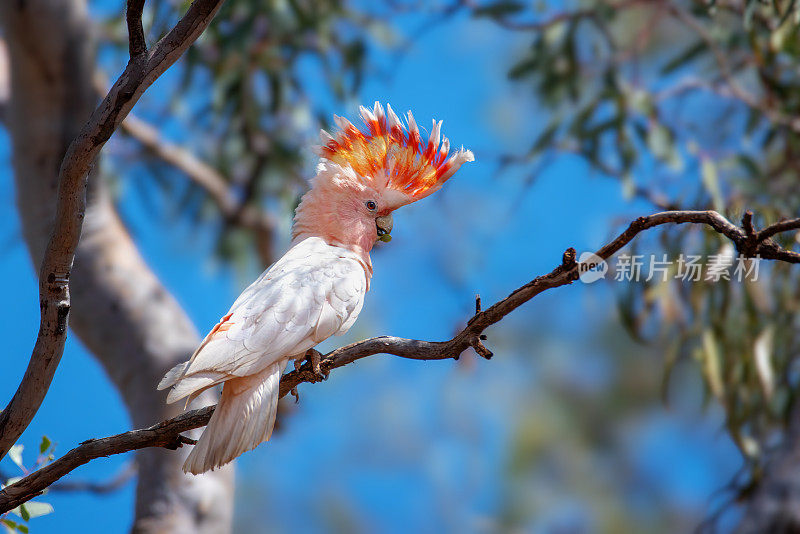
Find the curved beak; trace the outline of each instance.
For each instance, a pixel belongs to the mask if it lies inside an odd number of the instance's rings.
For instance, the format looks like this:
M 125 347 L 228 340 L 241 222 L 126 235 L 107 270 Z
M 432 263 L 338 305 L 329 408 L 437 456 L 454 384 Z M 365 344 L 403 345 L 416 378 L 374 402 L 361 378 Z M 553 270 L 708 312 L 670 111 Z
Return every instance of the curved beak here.
M 392 239 L 390 234 L 393 227 L 393 219 L 391 214 L 385 216 L 377 217 L 375 220 L 378 239 L 385 242 L 389 242 Z

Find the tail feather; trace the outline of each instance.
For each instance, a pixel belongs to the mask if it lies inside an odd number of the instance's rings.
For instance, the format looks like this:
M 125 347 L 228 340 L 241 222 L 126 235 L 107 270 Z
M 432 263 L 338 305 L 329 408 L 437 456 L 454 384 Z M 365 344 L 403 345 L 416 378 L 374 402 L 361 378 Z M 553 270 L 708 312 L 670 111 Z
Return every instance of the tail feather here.
M 258 374 L 239 378 L 233 378 L 225 382 L 220 400 L 206 428 L 184 463 L 183 471 L 198 474 L 226 464 L 241 454 L 270 439 L 275 420 L 278 402 L 279 382 L 287 362 L 284 360 L 270 365 Z
M 206 371 L 183 376 L 173 387 L 169 393 L 166 401 L 168 404 L 191 395 L 195 397 L 207 389 L 223 381 L 230 376 L 224 373 L 212 371 Z
M 186 361 L 176 365 L 162 378 L 157 387 L 157 390 L 162 390 L 167 388 L 176 384 L 184 374 L 186 369 L 191 361 Z

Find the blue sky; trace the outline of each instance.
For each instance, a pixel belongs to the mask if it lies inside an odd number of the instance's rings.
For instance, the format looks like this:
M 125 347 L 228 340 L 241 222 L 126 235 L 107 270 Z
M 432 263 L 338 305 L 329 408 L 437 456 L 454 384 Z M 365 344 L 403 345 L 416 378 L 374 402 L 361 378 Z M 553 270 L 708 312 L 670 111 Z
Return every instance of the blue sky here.
M 386 531 L 460 529 L 475 530 L 502 505 L 502 481 L 517 410 L 539 410 L 539 405 L 519 405 L 528 395 L 530 373 L 547 373 L 525 363 L 541 357 L 577 380 L 603 387 L 614 355 L 590 344 L 587 333 L 608 315 L 612 293 L 605 284 L 575 285 L 538 296 L 508 322 L 491 329 L 489 344 L 498 355 L 492 362 L 414 362 L 378 356 L 333 373 L 326 383 L 301 387 L 301 401 L 276 438 L 239 460 L 238 513 L 242 530 L 271 532 L 320 530 L 331 521 L 357 520 L 362 529 Z M 444 119 L 444 132 L 453 142 L 475 150 L 477 162 L 464 166 L 440 194 L 396 213 L 394 240 L 374 253 L 375 278 L 360 320 L 347 337 L 326 341 L 324 348 L 383 333 L 432 340 L 449 338 L 471 312 L 477 292 L 487 305 L 558 264 L 565 248 L 596 249 L 610 236 L 615 221 L 649 211 L 647 206 L 624 201 L 618 183 L 591 173 L 584 161 L 564 156 L 528 187 L 521 172 L 496 177 L 491 155 L 523 147 L 547 118 L 504 78 L 509 59 L 523 44 L 488 23 L 460 16 L 424 34 L 396 64 L 388 53 L 376 58 L 397 68 L 389 80 L 369 76 L 359 95 L 362 103 L 389 102 L 397 111 L 411 109 L 422 125 L 432 118 Z M 647 506 L 666 505 L 697 511 L 738 465 L 737 456 L 720 427 L 718 414 L 703 416 L 698 405 L 693 410 L 657 410 L 631 428 L 623 445 L 644 488 L 660 487 L 660 495 L 638 496 Z M 132 185 L 122 183 L 122 213 L 146 259 L 203 332 L 230 306 L 246 281 L 211 259 L 211 231 L 182 224 L 164 226 L 127 195 Z M 20 442 L 33 450 L 44 433 L 56 442 L 58 456 L 83 440 L 129 430 L 125 408 L 97 364 L 72 336 L 45 403 Z M 0 399 L 10 399 L 27 363 L 38 323 L 37 285 L 21 239 L 15 208 L 8 138 L 0 133 L 0 190 L 5 207 L 0 213 L 0 275 L 6 284 L 7 305 L 0 310 L 0 329 L 6 340 Z M 55 505 L 55 514 L 32 521 L 33 532 L 81 532 L 126 530 L 132 520 L 133 483 L 109 496 L 50 494 L 43 499 Z M 504 352 L 504 334 L 529 322 L 561 341 Z M 104 480 L 116 473 L 130 458 L 118 456 L 90 463 L 72 473 L 75 479 Z M 331 508 L 306 515 L 302 508 L 309 499 L 325 500 Z M 353 118 L 356 104 L 332 111 Z M 401 29 L 410 33 L 417 21 L 400 20 Z M 319 76 L 309 64 L 303 71 L 310 81 Z M 554 524 L 544 517 L 534 530 Z M 14 471 L 6 459 L 3 470 Z

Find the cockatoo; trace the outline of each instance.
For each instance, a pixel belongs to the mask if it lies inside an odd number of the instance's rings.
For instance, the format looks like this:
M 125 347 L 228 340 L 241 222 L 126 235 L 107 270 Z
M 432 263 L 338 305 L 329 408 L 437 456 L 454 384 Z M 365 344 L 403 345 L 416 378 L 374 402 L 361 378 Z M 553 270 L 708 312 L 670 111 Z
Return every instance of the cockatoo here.
M 206 389 L 223 384 L 221 397 L 206 428 L 185 461 L 183 471 L 198 474 L 219 467 L 270 438 L 275 421 L 280 379 L 289 361 L 301 361 L 309 349 L 331 336 L 346 333 L 359 315 L 373 273 L 370 252 L 377 240 L 390 241 L 394 210 L 438 191 L 463 163 L 475 160 L 471 151 L 460 148 L 451 156 L 449 139 L 440 135 L 442 123 L 434 121 L 429 137 L 425 143 L 410 111 L 405 126 L 388 104 L 385 111 L 377 101 L 373 109 L 359 108 L 368 132 L 358 129 L 346 119 L 333 116 L 338 129 L 333 136 L 322 129 L 318 166 L 309 191 L 303 196 L 295 212 L 291 249 L 239 295 L 230 309 L 212 329 L 189 360 L 171 369 L 157 386 L 159 390 L 172 387 L 167 398 L 168 404 L 188 397 L 187 403 Z

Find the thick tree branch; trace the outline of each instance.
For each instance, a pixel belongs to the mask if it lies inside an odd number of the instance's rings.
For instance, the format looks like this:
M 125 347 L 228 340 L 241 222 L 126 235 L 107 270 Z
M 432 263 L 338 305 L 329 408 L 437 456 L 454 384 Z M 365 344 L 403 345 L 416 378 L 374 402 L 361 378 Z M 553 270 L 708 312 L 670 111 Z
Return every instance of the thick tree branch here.
M 59 187 L 54 228 L 40 270 L 40 300 L 41 316 L 39 332 L 28 367 L 14 396 L 0 415 L 0 459 L 4 456 L 33 418 L 45 396 L 61 358 L 65 344 L 70 303 L 69 278 L 80 235 L 86 207 L 86 189 L 88 174 L 100 150 L 143 93 L 197 38 L 208 25 L 224 0 L 196 0 L 177 24 L 154 48 L 151 54 L 142 53 L 132 57 L 126 68 L 68 148 L 60 169 L 58 181 Z M 128 14 L 133 15 L 142 10 L 135 6 Z
M 484 330 L 500 321 L 511 312 L 543 291 L 569 284 L 578 279 L 579 269 L 575 250 L 571 248 L 564 253 L 561 264 L 547 274 L 536 278 L 485 310 L 481 310 L 480 301 L 476 298 L 476 312 L 461 332 L 447 342 L 432 342 L 385 336 L 368 339 L 331 351 L 322 358 L 320 366 L 325 375 L 330 371 L 371 355 L 388 354 L 419 360 L 457 359 L 464 351 L 471 347 L 480 355 L 488 359 L 493 355 L 482 343 L 485 339 Z M 77 467 L 99 457 L 150 447 L 176 448 L 193 441 L 179 434 L 207 424 L 214 410 L 213 406 L 187 412 L 146 429 L 132 431 L 105 438 L 86 441 L 52 463 L 0 491 L 0 514 L 36 496 L 57 480 Z M 778 222 L 756 233 L 737 226 L 715 211 L 668 211 L 637 218 L 618 237 L 594 253 L 605 261 L 633 240 L 636 235 L 648 229 L 667 224 L 680 224 L 689 223 L 706 225 L 730 239 L 742 254 L 792 263 L 800 263 L 800 253 L 786 250 L 769 240 L 759 238 L 800 227 L 800 218 Z M 280 397 L 284 396 L 301 383 L 313 383 L 321 380 L 309 361 L 298 369 L 283 376 L 280 385 Z M 749 228 L 752 224 L 752 214 L 747 214 L 742 225 Z
M 85 441 L 52 463 L 36 471 L 14 484 L 8 486 L 1 492 L 0 505 L 0 513 L 6 512 L 38 495 L 52 483 L 76 468 L 94 459 L 149 447 L 162 447 L 170 449 L 176 449 L 186 443 L 194 443 L 179 433 L 206 425 L 213 411 L 213 406 L 184 413 L 170 420 L 162 422 L 146 429 L 136 430 L 104 438 Z

